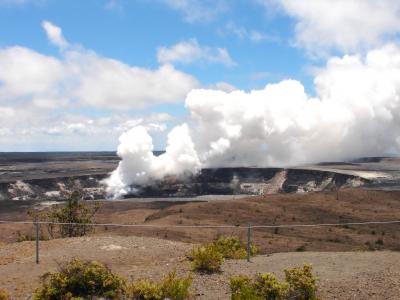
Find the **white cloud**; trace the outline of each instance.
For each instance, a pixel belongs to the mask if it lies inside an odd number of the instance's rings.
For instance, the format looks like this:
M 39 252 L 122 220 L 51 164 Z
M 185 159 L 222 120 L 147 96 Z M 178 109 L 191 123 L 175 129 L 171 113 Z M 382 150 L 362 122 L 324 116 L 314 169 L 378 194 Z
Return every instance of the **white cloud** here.
M 122 113 L 114 113 L 104 117 L 89 117 L 83 114 L 65 110 L 61 112 L 57 112 L 46 110 L 39 110 L 32 106 L 26 107 L 0 107 L 0 143 L 2 151 L 27 151 L 64 150 L 68 149 L 73 150 L 102 150 L 106 149 L 111 150 L 116 148 L 119 134 L 131 128 L 140 125 L 146 128 L 154 134 L 159 135 L 162 142 L 161 132 L 167 128 L 174 120 L 172 116 L 164 113 L 145 115 L 133 115 Z M 161 148 L 158 142 L 157 149 Z
M 49 23 L 42 23 L 50 40 L 62 50 L 59 57 L 45 55 L 31 49 L 19 46 L 0 48 L 0 143 L 2 151 L 82 149 L 115 149 L 118 136 L 124 131 L 139 124 L 159 134 L 162 142 L 161 133 L 171 121 L 171 116 L 165 113 L 147 115 L 132 111 L 161 104 L 169 104 L 182 102 L 189 91 L 199 85 L 198 81 L 189 74 L 179 71 L 169 64 L 165 64 L 154 69 L 148 69 L 129 65 L 117 60 L 101 56 L 92 51 L 69 45 L 62 35 L 61 29 Z M 99 112 L 107 117 L 89 117 L 84 115 L 87 108 L 95 115 Z
M 184 41 L 170 47 L 161 47 L 158 49 L 157 56 L 159 63 L 177 63 L 190 64 L 195 62 L 216 63 L 223 64 L 227 66 L 231 66 L 235 65 L 235 63 L 230 56 L 228 51 L 224 48 L 214 48 L 205 46 L 201 46 L 196 39 L 189 39 L 191 40 Z
M 15 105 L 28 104 L 41 108 L 80 107 L 85 106 L 106 109 L 139 109 L 163 103 L 176 103 L 183 100 L 188 92 L 199 84 L 197 80 L 188 74 L 175 69 L 172 65 L 166 64 L 154 69 L 148 69 L 128 65 L 120 61 L 100 56 L 94 52 L 82 49 L 77 50 L 70 46 L 63 50 L 61 59 L 41 54 L 31 49 L 16 46 L 7 48 L 0 48 L 0 103 L 11 103 Z M 58 46 L 63 47 L 67 44 L 59 28 L 49 23 L 44 23 L 44 27 L 51 41 Z
M 231 92 L 235 90 L 238 90 L 238 88 L 231 84 L 226 82 L 221 81 L 214 84 L 209 87 L 211 89 L 215 89 L 226 92 Z
M 175 10 L 180 11 L 183 15 L 186 22 L 192 23 L 199 22 L 203 23 L 212 21 L 220 14 L 228 10 L 228 2 L 225 0 L 158 0 L 158 1 L 167 5 L 171 8 Z
M 76 97 L 80 100 L 81 104 L 96 107 L 116 109 L 125 109 L 142 108 L 164 103 L 176 103 L 182 101 L 187 93 L 193 88 L 199 85 L 197 80 L 191 76 L 175 69 L 172 65 L 166 64 L 154 70 L 130 66 L 116 60 L 100 57 L 94 53 L 82 53 L 70 53 L 67 62 L 73 74 L 79 78 L 79 82 L 71 93 L 71 97 Z
M 47 98 L 45 99 L 62 97 L 59 93 L 58 86 L 66 76 L 66 69 L 63 62 L 53 57 L 44 55 L 27 48 L 17 46 L 6 48 L 0 48 L 0 82 L 3 82 L 0 86 L 0 103 L 7 101 L 15 104 L 21 101 L 32 101 L 36 99 Z
M 295 43 L 299 46 L 306 48 L 310 53 L 318 55 L 324 52 L 329 52 L 332 48 L 346 52 L 351 52 L 381 45 L 400 33 L 400 1 L 394 0 L 312 0 L 308 1 L 288 0 L 257 0 L 269 8 L 273 5 L 276 5 L 286 13 L 296 19 L 296 32 Z
M 4 119 L 6 118 L 10 118 L 15 116 L 15 110 L 13 108 L 9 107 L 1 107 L 0 105 L 0 114 Z
M 63 36 L 61 28 L 55 25 L 48 21 L 43 21 L 42 24 L 43 29 L 45 30 L 48 38 L 53 44 L 61 48 L 67 47 L 68 43 Z
M 255 30 L 249 30 L 242 26 L 238 26 L 233 22 L 228 22 L 225 27 L 226 31 L 238 37 L 238 38 L 243 39 L 249 40 L 256 43 L 258 42 L 265 41 L 274 41 L 277 39 L 276 38 L 259 31 Z

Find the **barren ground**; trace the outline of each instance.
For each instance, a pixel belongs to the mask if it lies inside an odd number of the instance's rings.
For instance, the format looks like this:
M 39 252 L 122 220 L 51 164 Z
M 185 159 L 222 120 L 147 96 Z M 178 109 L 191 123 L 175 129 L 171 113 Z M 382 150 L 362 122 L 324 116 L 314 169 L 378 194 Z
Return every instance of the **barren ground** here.
M 128 228 L 100 227 L 89 237 L 41 242 L 41 265 L 34 265 L 34 242 L 15 243 L 18 231 L 33 235 L 32 227 L 25 225 L 0 224 L 0 241 L 6 244 L 0 248 L 0 286 L 10 289 L 16 299 L 25 299 L 37 285 L 40 275 L 57 267 L 57 263 L 76 257 L 97 260 L 108 264 L 116 272 L 127 276 L 158 278 L 175 267 L 182 274 L 190 270 L 184 254 L 194 243 L 211 241 L 219 235 L 238 235 L 245 240 L 245 231 L 238 229 L 203 229 L 169 228 L 165 225 L 202 225 L 206 224 L 225 225 L 241 225 L 334 223 L 393 220 L 400 219 L 400 192 L 391 192 L 363 190 L 342 190 L 338 193 L 281 194 L 241 199 L 201 202 L 141 202 L 137 200 L 114 202 L 103 202 L 95 221 L 107 223 L 150 224 L 165 226 L 161 228 Z M 251 265 L 244 261 L 226 261 L 221 274 L 204 276 L 194 275 L 193 295 L 195 299 L 229 299 L 229 276 L 240 274 L 255 274 L 259 272 L 274 272 L 280 277 L 284 268 L 301 265 L 306 262 L 312 263 L 317 274 L 320 278 L 320 293 L 323 299 L 398 299 L 400 294 L 400 238 L 399 224 L 389 225 L 351 226 L 283 229 L 259 229 L 253 231 L 253 240 L 264 255 L 255 258 Z M 0 203 L 0 219 L 27 220 L 26 212 L 33 203 Z M 383 251 L 369 251 L 375 249 Z
M 102 206 L 96 218 L 97 223 L 113 223 L 159 225 L 249 225 L 339 223 L 352 222 L 400 220 L 400 191 L 391 192 L 363 190 L 353 190 L 341 190 L 338 195 L 333 193 L 281 194 L 230 200 L 224 200 L 205 202 L 140 202 L 136 200 L 115 202 L 111 201 L 102 202 Z M 253 232 L 254 241 L 263 253 L 283 252 L 300 250 L 315 251 L 342 251 L 379 249 L 400 250 L 400 235 L 399 224 L 385 225 L 352 226 L 303 228 L 258 229 Z M 95 234 L 148 236 L 187 242 L 205 242 L 213 240 L 219 235 L 237 235 L 245 239 L 246 230 L 236 228 L 232 229 L 154 228 L 129 228 L 101 227 L 96 229 Z M 10 202 L 0 202 L 0 220 L 28 220 L 26 213 L 30 206 Z M 32 226 L 10 225 L 0 225 L 0 242 L 12 242 L 17 240 L 19 231 L 33 236 Z
M 40 275 L 46 272 L 56 270 L 59 263 L 67 261 L 72 258 L 93 259 L 108 264 L 114 272 L 121 274 L 133 279 L 142 277 L 157 279 L 174 268 L 182 275 L 190 273 L 190 266 L 185 257 L 185 253 L 193 246 L 185 243 L 168 241 L 160 239 L 134 237 L 106 236 L 98 237 L 75 238 L 42 242 L 41 249 L 41 264 L 35 265 L 34 261 L 34 242 L 26 242 L 7 245 L 0 248 L 0 286 L 8 289 L 12 292 L 15 299 L 28 299 L 32 292 L 38 284 Z M 400 252 L 381 251 L 379 252 L 322 252 L 280 253 L 267 256 L 254 257 L 251 263 L 241 260 L 225 261 L 221 274 L 207 275 L 193 274 L 193 281 L 192 294 L 194 299 L 230 299 L 229 278 L 234 275 L 243 274 L 254 275 L 261 272 L 272 272 L 282 278 L 283 269 L 301 265 L 305 263 L 312 263 L 315 272 L 319 278 L 319 295 L 324 299 L 397 299 L 400 292 Z

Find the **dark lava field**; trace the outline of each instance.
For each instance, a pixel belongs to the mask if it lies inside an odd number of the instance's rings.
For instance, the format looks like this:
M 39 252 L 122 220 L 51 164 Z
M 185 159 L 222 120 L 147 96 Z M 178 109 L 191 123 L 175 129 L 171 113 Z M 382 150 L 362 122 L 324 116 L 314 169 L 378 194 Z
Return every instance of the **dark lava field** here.
M 138 188 L 138 193 L 126 197 L 172 197 L 177 200 L 181 197 L 194 197 L 208 195 L 261 195 L 281 193 L 299 193 L 321 191 L 331 191 L 346 187 L 391 190 L 398 190 L 400 185 L 400 159 L 391 157 L 366 158 L 348 162 L 323 163 L 291 168 L 258 168 L 252 167 L 204 169 L 198 174 L 181 179 L 174 176 L 167 176 L 161 181 L 155 181 L 150 185 Z M 45 201 L 63 201 L 67 191 L 77 187 L 83 190 L 85 199 L 106 199 L 105 188 L 102 182 L 117 166 L 119 159 L 114 152 L 56 152 L 52 153 L 0 153 L 0 201 L 14 200 Z

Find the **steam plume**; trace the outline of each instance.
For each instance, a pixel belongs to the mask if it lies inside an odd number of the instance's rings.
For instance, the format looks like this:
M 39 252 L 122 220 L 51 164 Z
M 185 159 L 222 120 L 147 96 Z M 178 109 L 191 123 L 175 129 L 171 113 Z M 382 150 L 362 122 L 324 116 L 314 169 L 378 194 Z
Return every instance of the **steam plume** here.
M 268 84 L 264 89 L 247 92 L 238 90 L 227 93 L 222 91 L 199 89 L 192 90 L 187 96 L 185 104 L 190 114 L 190 121 L 173 129 L 168 136 L 168 146 L 165 154 L 155 158 L 152 152 L 153 148 L 152 140 L 144 127 L 135 127 L 121 136 L 118 154 L 122 159 L 118 167 L 107 181 L 108 193 L 119 196 L 128 192 L 131 185 L 143 185 L 154 179 L 159 179 L 168 174 L 196 173 L 203 167 L 242 166 L 286 166 L 312 162 L 342 160 L 364 156 L 381 155 L 388 152 L 398 151 L 400 144 L 400 47 L 393 45 L 387 45 L 382 48 L 370 51 L 364 56 L 348 56 L 331 58 L 324 69 L 319 70 L 314 80 L 316 96 L 311 98 L 305 93 L 303 85 L 296 80 L 285 80 L 275 84 Z

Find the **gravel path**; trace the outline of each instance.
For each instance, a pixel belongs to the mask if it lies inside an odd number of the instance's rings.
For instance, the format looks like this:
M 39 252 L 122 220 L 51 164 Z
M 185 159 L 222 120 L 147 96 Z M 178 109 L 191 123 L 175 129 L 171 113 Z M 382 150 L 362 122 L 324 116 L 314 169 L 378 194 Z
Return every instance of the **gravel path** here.
M 181 274 L 185 274 L 190 271 L 190 266 L 185 258 L 185 254 L 193 245 L 152 238 L 108 236 L 89 237 L 58 240 L 41 242 L 41 262 L 38 266 L 34 262 L 34 242 L 26 242 L 0 246 L 0 286 L 8 289 L 13 295 L 14 299 L 27 299 L 39 282 L 39 278 L 43 273 L 56 270 L 59 263 L 67 261 L 72 258 L 93 259 L 107 264 L 116 272 L 133 279 L 144 277 L 158 279 L 164 274 L 175 268 Z M 278 277 L 282 277 L 284 269 L 308 263 L 313 265 L 315 273 L 319 277 L 320 295 L 322 299 L 400 299 L 400 252 L 381 251 L 383 252 L 320 252 L 280 253 L 269 256 L 259 256 L 254 258 L 250 264 L 243 260 L 225 261 L 222 274 L 206 275 L 193 274 L 193 288 L 192 293 L 195 299 L 230 299 L 229 278 L 234 275 L 243 274 L 251 275 L 263 272 L 274 272 Z

